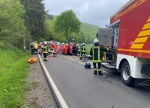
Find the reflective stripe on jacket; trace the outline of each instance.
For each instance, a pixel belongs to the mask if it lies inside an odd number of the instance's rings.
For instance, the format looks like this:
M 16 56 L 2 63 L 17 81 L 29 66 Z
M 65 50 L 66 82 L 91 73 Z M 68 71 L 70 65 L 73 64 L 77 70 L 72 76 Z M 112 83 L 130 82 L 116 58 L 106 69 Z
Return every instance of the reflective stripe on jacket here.
M 82 47 L 82 52 L 85 52 L 85 46 Z
M 92 53 L 92 62 L 95 63 L 100 63 L 101 61 L 100 48 L 100 46 L 93 46 L 92 51 L 93 55 Z
M 48 53 L 48 47 L 47 46 L 43 46 L 43 53 Z

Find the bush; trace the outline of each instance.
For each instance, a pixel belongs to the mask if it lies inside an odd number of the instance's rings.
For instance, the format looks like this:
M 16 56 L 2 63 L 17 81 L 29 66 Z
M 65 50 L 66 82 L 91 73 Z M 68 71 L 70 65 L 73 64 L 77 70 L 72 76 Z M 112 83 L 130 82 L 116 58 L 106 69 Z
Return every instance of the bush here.
M 25 104 L 24 101 L 26 97 L 26 92 L 24 91 L 24 87 L 26 83 L 26 79 L 28 72 L 28 67 L 27 60 L 29 57 L 29 55 L 23 53 L 18 49 L 14 47 L 10 48 L 0 49 L 1 54 L 0 55 L 0 67 L 1 65 L 0 72 L 0 91 L 0 108 L 14 108 L 19 107 Z

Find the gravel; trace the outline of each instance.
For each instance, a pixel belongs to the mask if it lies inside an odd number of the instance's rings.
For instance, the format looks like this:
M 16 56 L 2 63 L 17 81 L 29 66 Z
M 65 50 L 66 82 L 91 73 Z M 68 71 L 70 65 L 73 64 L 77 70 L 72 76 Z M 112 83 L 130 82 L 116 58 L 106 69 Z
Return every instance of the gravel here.
M 42 70 L 40 65 L 38 60 L 38 62 L 34 63 L 35 64 L 30 64 L 29 69 L 29 74 L 27 78 L 27 81 L 31 84 L 29 92 L 27 99 L 27 103 L 29 108 L 58 108 L 58 107 L 51 91 L 48 85 Z M 38 58 L 37 55 L 32 56 Z

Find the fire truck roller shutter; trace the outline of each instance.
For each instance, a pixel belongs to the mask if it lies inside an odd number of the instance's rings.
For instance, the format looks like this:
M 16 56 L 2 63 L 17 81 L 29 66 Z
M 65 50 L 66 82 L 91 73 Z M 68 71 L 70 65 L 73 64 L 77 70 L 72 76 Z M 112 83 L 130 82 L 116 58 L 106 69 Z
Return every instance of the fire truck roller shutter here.
M 128 86 L 133 86 L 134 84 L 134 78 L 131 77 L 131 70 L 128 62 L 126 61 L 124 61 L 121 67 L 121 79 L 124 84 Z

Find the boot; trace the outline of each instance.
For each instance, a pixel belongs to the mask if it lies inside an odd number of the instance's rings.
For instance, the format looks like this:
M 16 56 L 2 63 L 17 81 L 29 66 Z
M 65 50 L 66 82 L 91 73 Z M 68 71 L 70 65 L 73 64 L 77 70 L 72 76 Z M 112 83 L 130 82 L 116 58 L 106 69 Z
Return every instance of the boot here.
M 101 71 L 99 71 L 98 74 L 99 76 L 103 75 Z
M 97 71 L 93 71 L 95 72 L 92 74 L 97 75 Z

